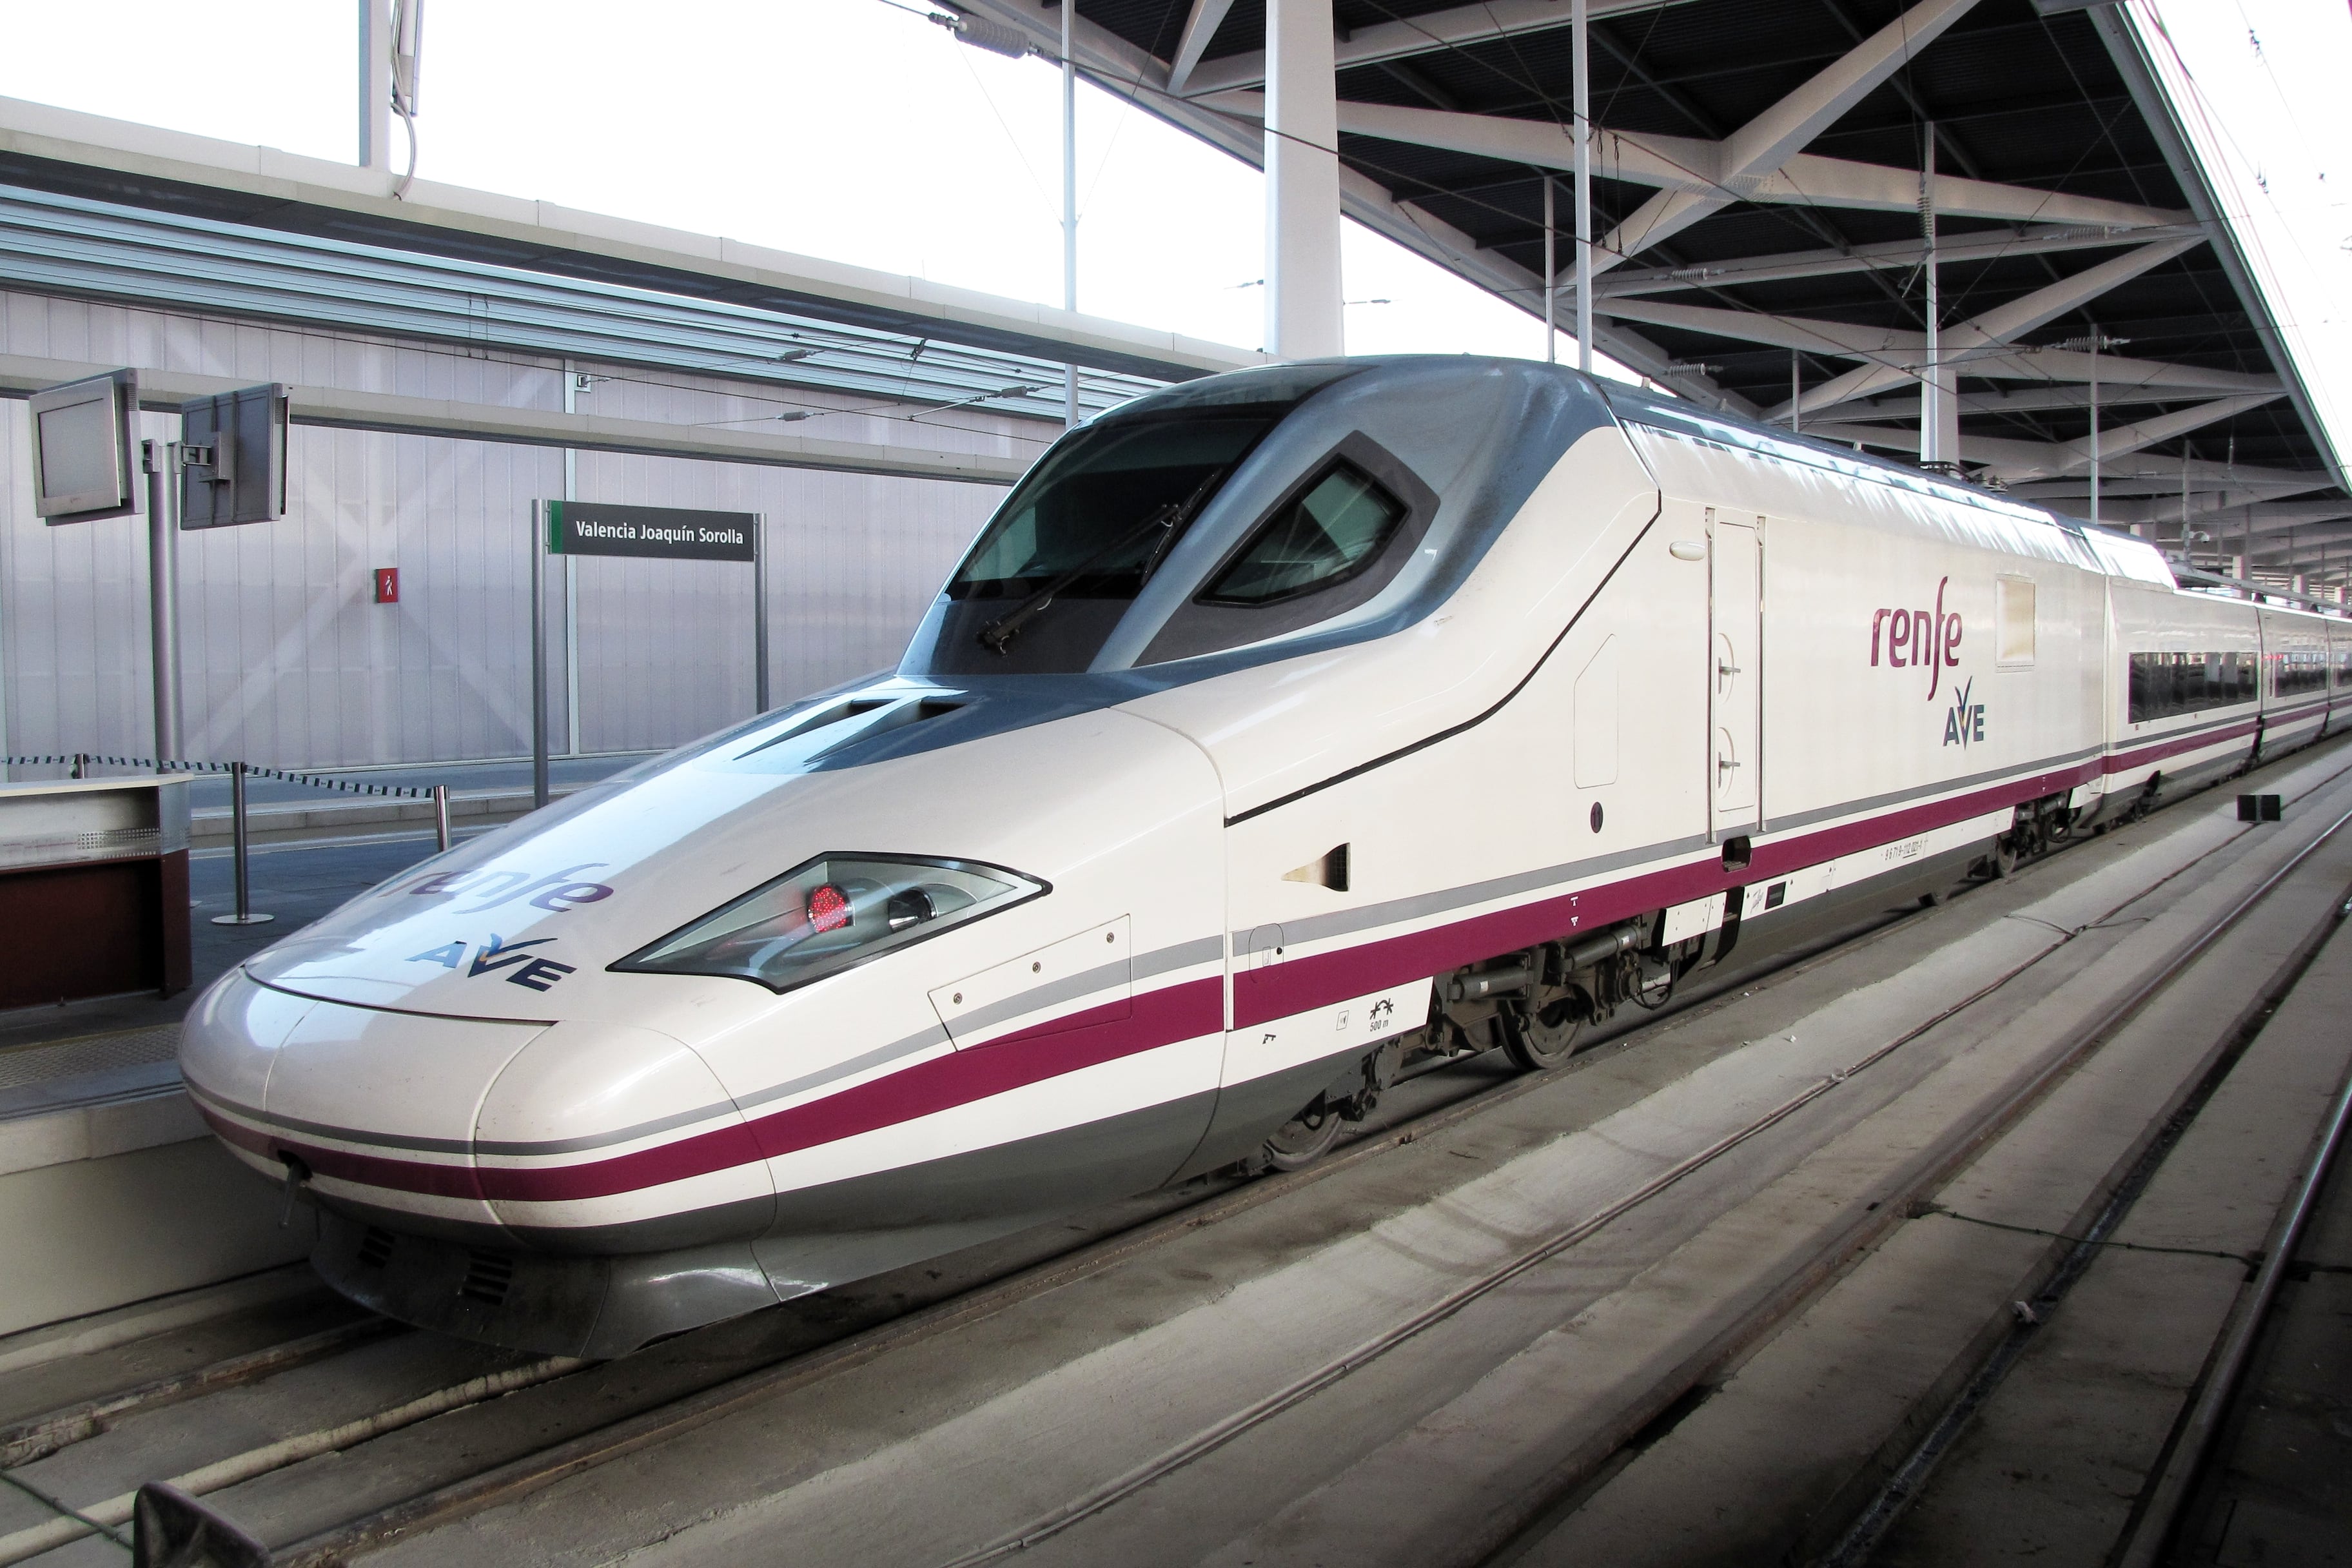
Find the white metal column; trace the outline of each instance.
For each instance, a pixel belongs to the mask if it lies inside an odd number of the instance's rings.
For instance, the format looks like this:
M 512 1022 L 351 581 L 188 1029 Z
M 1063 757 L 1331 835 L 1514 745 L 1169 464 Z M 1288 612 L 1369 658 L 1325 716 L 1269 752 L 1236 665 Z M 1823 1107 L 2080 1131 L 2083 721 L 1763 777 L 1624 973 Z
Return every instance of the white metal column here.
M 1337 156 L 1336 53 L 1331 0 L 1267 0 L 1265 133 L 1266 350 L 1277 358 L 1290 360 L 1337 355 L 1344 352 L 1340 255 L 1339 174 Z
M 1576 333 L 1579 369 L 1589 375 L 1592 369 L 1592 310 L 1593 255 L 1591 188 L 1591 138 L 1588 0 L 1573 0 L 1571 10 L 1572 32 L 1572 112 L 1575 134 L 1576 280 Z
M 2089 513 L 2091 522 L 2095 526 L 2101 522 L 2101 473 L 2098 354 L 2103 333 L 2095 331 L 2091 335 L 2091 365 L 2088 386 L 2089 430 Z
M 1940 302 L 1935 200 L 1936 164 L 1933 124 L 1927 126 L 1919 202 L 1923 229 L 1926 296 L 1926 342 L 1922 393 L 1919 457 L 1926 463 L 1951 463 L 1958 460 L 1957 375 L 1940 352 Z
M 1077 229 L 1076 157 L 1076 153 L 1074 31 L 1076 0 L 1062 0 L 1061 26 L 1064 284 L 1065 310 L 1076 311 Z M 1064 378 L 1066 427 L 1074 427 L 1078 421 L 1077 384 L 1076 364 L 1066 363 Z
M 1542 182 L 1543 267 L 1543 322 L 1545 330 L 1545 360 L 1547 363 L 1556 363 L 1556 234 L 1554 179 L 1547 170 Z
M 391 0 L 357 0 L 358 26 L 358 165 L 388 172 L 392 169 L 391 152 L 392 36 Z
M 562 559 L 564 605 L 564 639 L 563 660 L 566 697 L 566 739 L 568 754 L 582 754 L 579 661 L 577 567 L 575 557 L 567 552 Z M 562 406 L 566 414 L 576 413 L 580 376 L 569 360 L 564 364 Z M 576 449 L 565 448 L 562 455 L 562 500 L 576 500 Z

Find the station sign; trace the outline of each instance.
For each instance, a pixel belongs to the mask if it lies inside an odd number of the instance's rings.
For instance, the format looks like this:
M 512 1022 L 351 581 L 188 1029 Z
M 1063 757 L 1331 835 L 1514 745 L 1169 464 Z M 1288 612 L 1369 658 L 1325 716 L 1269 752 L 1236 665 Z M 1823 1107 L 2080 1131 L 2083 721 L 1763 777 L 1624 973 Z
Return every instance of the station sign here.
M 758 515 L 753 513 L 631 506 L 567 500 L 547 502 L 548 550 L 551 554 L 624 556 L 694 560 L 751 562 L 757 560 Z

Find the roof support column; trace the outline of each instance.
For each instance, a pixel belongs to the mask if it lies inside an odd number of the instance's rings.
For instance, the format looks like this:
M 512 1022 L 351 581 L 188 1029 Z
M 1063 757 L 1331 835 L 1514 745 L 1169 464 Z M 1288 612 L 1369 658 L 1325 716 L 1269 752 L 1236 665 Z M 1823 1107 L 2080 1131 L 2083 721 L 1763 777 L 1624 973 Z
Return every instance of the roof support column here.
M 1953 464 L 1959 458 L 1958 380 L 1956 368 L 1946 362 L 1941 352 L 1939 274 L 1936 240 L 1934 130 L 1931 123 L 1927 128 L 1920 199 L 1924 249 L 1926 346 L 1920 434 L 1920 458 L 1923 464 Z
M 1575 136 L 1574 166 L 1576 231 L 1576 333 L 1579 369 L 1588 375 L 1591 374 L 1593 257 L 1591 180 L 1591 147 L 1592 132 L 1590 107 L 1590 81 L 1588 0 L 1572 0 L 1572 113 Z
M 392 0 L 357 0 L 358 40 L 358 161 L 360 167 L 386 171 L 391 170 Z
M 1337 355 L 1344 352 L 1340 258 L 1340 195 L 1337 152 L 1336 48 L 1331 0 L 1269 0 L 1266 9 L 1265 189 L 1265 267 L 1266 351 L 1285 361 Z
M 1061 6 L 1062 140 L 1064 309 L 1074 313 L 1077 308 L 1077 205 L 1075 56 L 1073 43 L 1076 0 L 1065 0 Z M 1078 422 L 1076 366 L 1066 363 L 1064 368 L 1065 421 L 1066 428 L 1074 428 Z
M 1548 170 L 1542 179 L 1543 265 L 1543 318 L 1546 363 L 1556 363 L 1556 235 L 1554 179 Z

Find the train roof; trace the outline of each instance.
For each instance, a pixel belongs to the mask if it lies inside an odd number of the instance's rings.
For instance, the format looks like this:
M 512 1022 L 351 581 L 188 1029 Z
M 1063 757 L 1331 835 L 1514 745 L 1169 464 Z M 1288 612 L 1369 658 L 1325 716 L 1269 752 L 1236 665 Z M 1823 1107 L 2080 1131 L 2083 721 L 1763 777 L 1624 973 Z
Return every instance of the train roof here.
M 2078 541 L 2107 574 L 2179 592 L 2179 584 L 2159 552 L 2146 541 L 1956 477 L 1940 474 L 1729 413 L 1706 409 L 1688 399 L 1601 380 L 1601 394 L 1622 422 L 1664 429 L 1679 436 L 1813 468 L 2053 527 Z

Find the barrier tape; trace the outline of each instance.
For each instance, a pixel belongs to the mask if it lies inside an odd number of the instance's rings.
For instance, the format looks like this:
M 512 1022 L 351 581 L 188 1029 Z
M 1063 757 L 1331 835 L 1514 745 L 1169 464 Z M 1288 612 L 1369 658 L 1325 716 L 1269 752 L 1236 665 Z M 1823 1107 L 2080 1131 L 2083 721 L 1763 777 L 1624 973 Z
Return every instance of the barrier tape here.
M 128 767 L 149 771 L 170 771 L 229 774 L 236 763 L 173 761 L 84 753 L 72 754 L 6 756 L 0 763 L 9 766 L 65 766 L 78 768 L 92 765 Z M 434 786 L 406 786 L 362 783 L 247 763 L 245 769 L 247 778 L 266 778 L 319 789 L 364 795 L 431 800 Z

